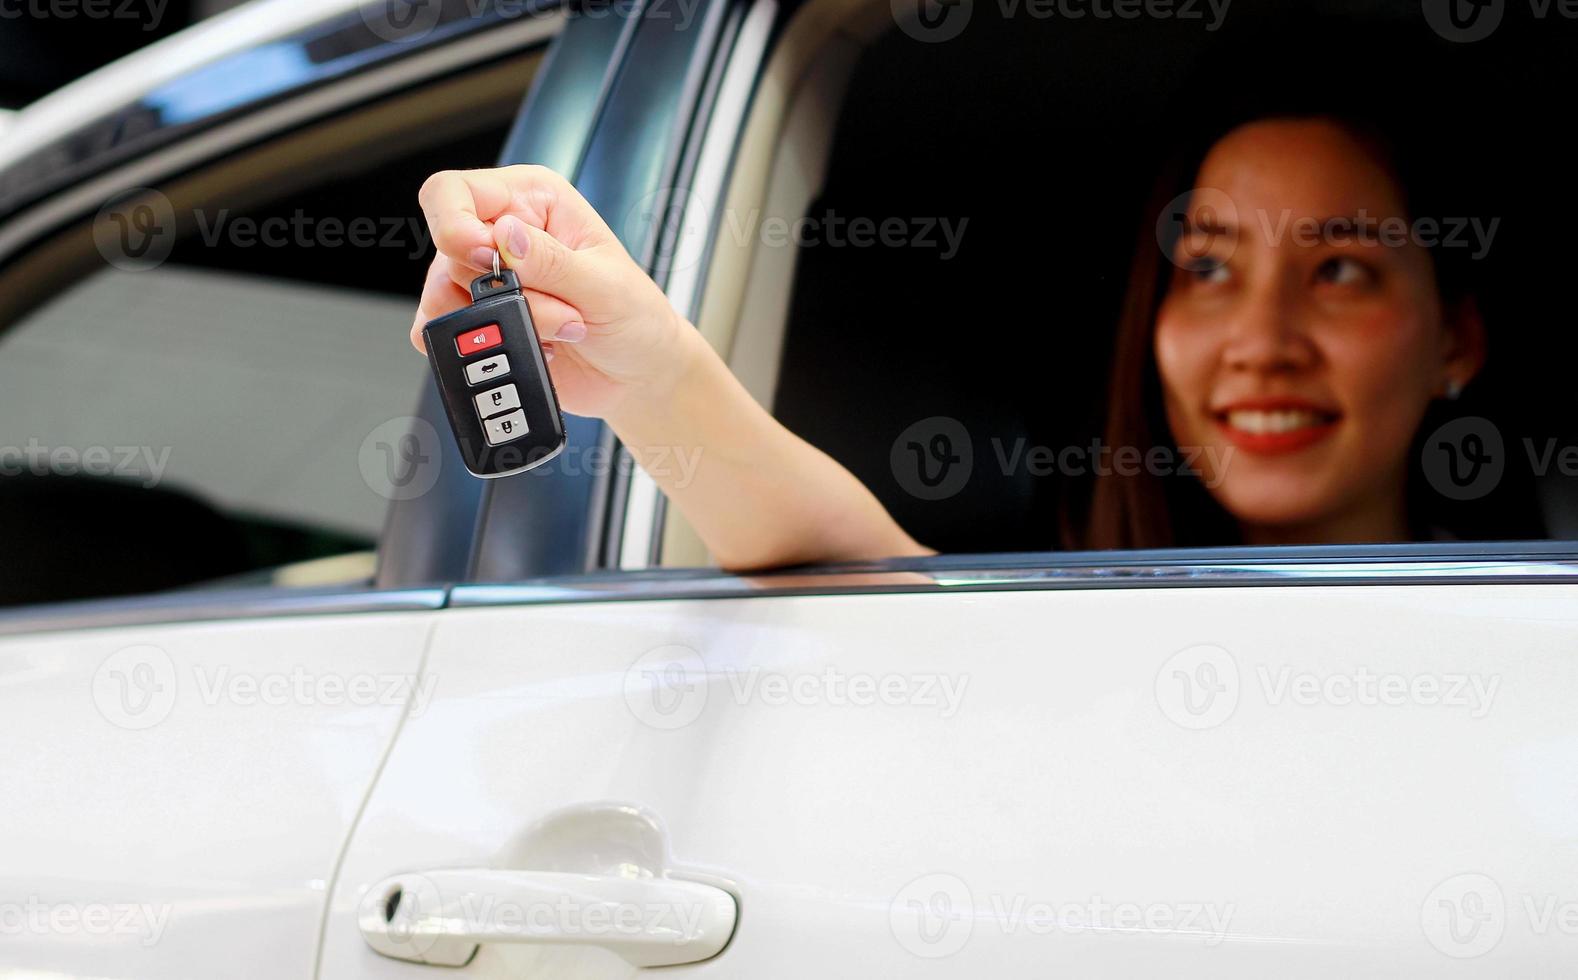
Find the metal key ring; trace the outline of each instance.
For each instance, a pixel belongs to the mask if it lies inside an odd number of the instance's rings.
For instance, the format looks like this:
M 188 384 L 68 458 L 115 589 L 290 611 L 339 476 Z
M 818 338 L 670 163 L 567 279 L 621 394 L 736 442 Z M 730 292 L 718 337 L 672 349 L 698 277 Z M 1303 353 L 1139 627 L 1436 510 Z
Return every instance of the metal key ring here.
M 500 253 L 497 248 L 493 248 L 493 252 L 492 271 L 494 279 L 501 279 Z

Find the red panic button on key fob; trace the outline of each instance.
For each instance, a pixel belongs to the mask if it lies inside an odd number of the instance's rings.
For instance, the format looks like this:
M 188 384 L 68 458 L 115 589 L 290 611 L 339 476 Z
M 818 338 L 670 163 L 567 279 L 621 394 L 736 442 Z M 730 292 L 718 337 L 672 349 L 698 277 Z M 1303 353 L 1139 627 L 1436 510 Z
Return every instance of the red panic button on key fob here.
M 498 324 L 491 324 L 479 329 L 470 330 L 456 337 L 456 343 L 459 354 L 464 357 L 499 346 L 503 343 L 501 332 Z

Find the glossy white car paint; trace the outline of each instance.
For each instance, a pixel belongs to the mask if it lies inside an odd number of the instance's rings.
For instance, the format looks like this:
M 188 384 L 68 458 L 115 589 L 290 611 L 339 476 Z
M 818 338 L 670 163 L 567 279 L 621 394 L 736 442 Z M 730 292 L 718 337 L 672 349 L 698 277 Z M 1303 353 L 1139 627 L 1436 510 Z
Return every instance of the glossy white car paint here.
M 404 726 L 352 838 L 332 894 L 320 976 L 326 979 L 439 977 L 630 977 L 639 971 L 614 954 L 588 946 L 486 944 L 458 974 L 378 955 L 364 939 L 357 918 L 369 890 L 392 875 L 456 868 L 704 876 L 739 898 L 739 927 L 721 954 L 673 975 L 730 977 L 1361 976 L 1548 975 L 1568 971 L 1578 951 L 1578 598 L 1570 586 L 1352 586 L 1102 589 L 552 604 L 440 611 L 428 664 L 434 699 Z
M 390 613 L 84 631 L 0 639 L 0 716 L 7 738 L 0 784 L 0 976 L 158 978 L 310 978 L 326 894 L 341 849 L 402 713 L 419 713 L 427 690 L 419 685 L 420 661 L 432 614 Z

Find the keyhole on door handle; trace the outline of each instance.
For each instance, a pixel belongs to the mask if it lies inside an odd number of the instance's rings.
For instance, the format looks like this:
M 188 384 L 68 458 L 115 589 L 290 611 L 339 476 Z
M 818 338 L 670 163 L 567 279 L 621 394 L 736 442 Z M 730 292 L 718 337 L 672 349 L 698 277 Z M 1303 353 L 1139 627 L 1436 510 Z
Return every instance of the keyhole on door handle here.
M 393 922 L 397 913 L 403 894 L 403 889 L 397 886 L 391 891 L 386 900 L 384 908 L 384 913 L 385 921 L 391 923 Z

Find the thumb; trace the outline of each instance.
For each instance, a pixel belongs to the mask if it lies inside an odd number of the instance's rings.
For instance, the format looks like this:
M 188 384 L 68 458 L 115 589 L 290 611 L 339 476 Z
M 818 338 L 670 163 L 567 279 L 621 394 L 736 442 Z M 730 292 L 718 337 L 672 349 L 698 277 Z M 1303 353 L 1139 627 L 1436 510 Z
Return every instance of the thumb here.
M 533 226 L 514 215 L 505 214 L 493 224 L 493 234 L 502 262 L 517 275 L 522 286 L 560 297 L 572 303 L 584 298 L 587 290 L 594 288 L 595 279 L 591 269 L 592 258 L 570 248 L 544 230 Z

